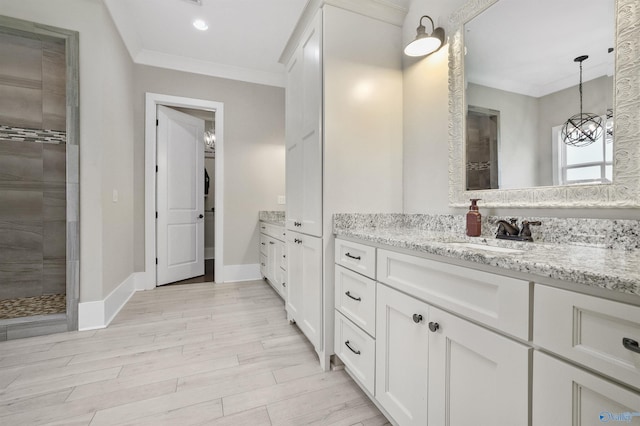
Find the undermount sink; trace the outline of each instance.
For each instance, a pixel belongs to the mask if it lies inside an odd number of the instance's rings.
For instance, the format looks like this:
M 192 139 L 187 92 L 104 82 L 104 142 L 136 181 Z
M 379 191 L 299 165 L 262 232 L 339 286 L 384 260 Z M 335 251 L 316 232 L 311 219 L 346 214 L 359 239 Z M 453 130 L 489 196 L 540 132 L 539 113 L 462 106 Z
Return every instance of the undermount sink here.
M 475 243 L 463 242 L 454 242 L 447 245 L 458 247 L 486 251 L 499 253 L 514 254 L 523 253 L 525 250 L 518 249 L 501 247 Z

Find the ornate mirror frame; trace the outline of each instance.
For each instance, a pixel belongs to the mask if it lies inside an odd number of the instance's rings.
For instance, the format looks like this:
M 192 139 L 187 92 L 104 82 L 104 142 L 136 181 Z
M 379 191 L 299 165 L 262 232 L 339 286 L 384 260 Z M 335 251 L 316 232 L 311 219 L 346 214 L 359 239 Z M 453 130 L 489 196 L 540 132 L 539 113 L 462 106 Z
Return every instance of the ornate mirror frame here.
M 467 191 L 465 183 L 465 146 L 466 134 L 465 123 L 464 30 L 464 24 L 499 0 L 471 0 L 449 17 L 449 115 L 449 206 L 454 207 L 467 207 L 469 198 L 482 198 L 482 205 L 489 207 L 612 207 L 627 208 L 640 206 L 640 2 L 636 0 L 616 0 L 616 29 L 614 110 L 615 116 L 614 131 L 615 137 L 613 179 L 613 184 L 534 187 L 536 188 Z

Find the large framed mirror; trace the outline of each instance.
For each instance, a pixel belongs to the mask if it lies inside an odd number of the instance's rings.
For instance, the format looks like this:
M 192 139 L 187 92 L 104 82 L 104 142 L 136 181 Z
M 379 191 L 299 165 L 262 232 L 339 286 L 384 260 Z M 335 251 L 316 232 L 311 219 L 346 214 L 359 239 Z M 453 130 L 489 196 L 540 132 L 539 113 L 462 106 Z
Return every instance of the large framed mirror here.
M 640 6 L 637 0 L 601 0 L 586 7 L 581 0 L 472 0 L 449 17 L 449 181 L 449 204 L 453 207 L 466 207 L 470 198 L 478 198 L 489 207 L 640 207 Z M 574 143 L 570 125 L 589 112 L 597 124 L 589 123 L 585 129 L 595 130 L 585 141 L 583 137 Z

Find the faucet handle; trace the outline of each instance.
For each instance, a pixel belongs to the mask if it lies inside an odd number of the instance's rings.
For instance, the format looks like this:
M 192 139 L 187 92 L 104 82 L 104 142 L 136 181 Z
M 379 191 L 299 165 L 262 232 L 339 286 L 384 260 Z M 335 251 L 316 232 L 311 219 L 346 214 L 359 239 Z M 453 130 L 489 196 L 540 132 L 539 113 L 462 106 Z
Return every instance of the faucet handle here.
M 522 229 L 520 235 L 528 241 L 533 241 L 531 234 L 530 226 L 538 226 L 542 224 L 542 222 L 540 221 L 533 221 L 523 220 L 522 223 Z
M 525 224 L 533 226 L 539 226 L 543 223 L 540 221 L 531 221 L 523 220 L 522 224 L 525 225 Z
M 509 221 L 511 224 L 515 226 L 516 224 L 517 226 L 517 218 L 510 218 Z

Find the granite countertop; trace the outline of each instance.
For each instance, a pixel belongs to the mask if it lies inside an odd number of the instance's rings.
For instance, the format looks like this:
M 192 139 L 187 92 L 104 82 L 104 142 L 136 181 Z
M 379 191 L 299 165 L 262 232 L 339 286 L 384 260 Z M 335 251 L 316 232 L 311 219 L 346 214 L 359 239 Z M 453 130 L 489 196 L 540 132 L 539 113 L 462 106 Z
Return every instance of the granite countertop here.
M 537 242 L 523 242 L 499 240 L 489 236 L 468 237 L 462 232 L 452 232 L 414 227 L 390 226 L 344 226 L 345 222 L 336 224 L 334 219 L 334 233 L 339 237 L 348 237 L 385 246 L 394 247 L 482 264 L 522 273 L 528 273 L 544 277 L 640 296 L 640 250 L 634 249 L 628 250 L 593 246 Z M 490 251 L 490 247 L 498 247 L 517 250 L 513 252 L 502 252 Z M 489 245 L 489 249 L 482 248 Z
M 285 226 L 285 211 L 259 211 L 259 221 L 260 221 L 280 226 Z

